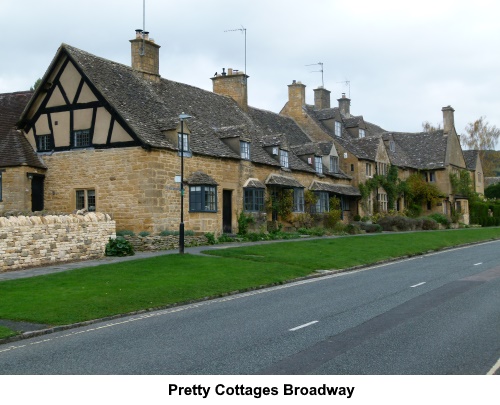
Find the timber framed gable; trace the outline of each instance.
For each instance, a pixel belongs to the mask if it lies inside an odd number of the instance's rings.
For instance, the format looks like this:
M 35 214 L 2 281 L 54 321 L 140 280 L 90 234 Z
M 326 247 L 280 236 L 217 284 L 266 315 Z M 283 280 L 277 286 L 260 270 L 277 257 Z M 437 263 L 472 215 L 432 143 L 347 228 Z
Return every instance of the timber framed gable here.
M 96 87 L 72 57 L 63 48 L 58 56 L 57 61 L 46 75 L 29 106 L 32 108 L 31 114 L 26 115 L 26 119 L 22 122 L 27 138 L 37 152 L 45 152 L 64 151 L 80 148 L 93 148 L 97 149 L 121 147 L 139 146 L 143 144 L 127 123 L 111 105 Z

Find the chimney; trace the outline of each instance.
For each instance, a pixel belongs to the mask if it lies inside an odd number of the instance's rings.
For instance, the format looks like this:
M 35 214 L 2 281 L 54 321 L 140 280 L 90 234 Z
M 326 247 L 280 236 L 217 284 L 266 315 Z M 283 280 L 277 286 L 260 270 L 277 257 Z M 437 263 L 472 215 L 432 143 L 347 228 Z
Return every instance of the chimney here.
M 217 74 L 210 79 L 213 81 L 213 92 L 220 95 L 228 96 L 235 100 L 243 111 L 248 111 L 248 103 L 247 82 L 248 76 L 243 72 L 229 68 L 227 74 L 224 67 L 221 74 Z
M 288 86 L 288 107 L 291 113 L 295 112 L 298 113 L 302 113 L 302 109 L 305 105 L 305 90 L 306 86 L 299 81 L 293 80 L 292 84 Z
M 444 134 L 447 134 L 453 131 L 455 127 L 454 126 L 454 111 L 455 111 L 451 106 L 447 106 L 442 108 L 443 116 L 443 124 Z
M 350 117 L 350 99 L 345 96 L 345 93 L 342 93 L 342 97 L 339 99 L 338 100 L 340 113 L 345 116 L 348 117 Z
M 325 109 L 329 109 L 330 107 L 330 94 L 331 92 L 325 89 L 322 86 L 314 90 L 314 97 L 315 109 L 318 110 Z
M 159 50 L 160 46 L 154 43 L 154 40 L 149 38 L 149 33 L 140 29 L 136 29 L 136 39 L 130 40 L 131 44 L 131 54 L 132 68 L 142 73 L 145 79 L 157 82 L 160 80 L 159 67 Z

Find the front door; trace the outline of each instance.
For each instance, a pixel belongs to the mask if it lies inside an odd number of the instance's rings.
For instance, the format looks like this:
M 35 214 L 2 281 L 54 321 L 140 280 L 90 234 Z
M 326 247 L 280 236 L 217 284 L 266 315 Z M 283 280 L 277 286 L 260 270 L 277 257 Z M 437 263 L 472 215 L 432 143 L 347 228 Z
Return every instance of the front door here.
M 44 208 L 44 176 L 34 175 L 31 181 L 32 201 L 32 206 L 31 211 L 42 211 Z
M 232 233 L 232 190 L 223 190 L 223 233 Z

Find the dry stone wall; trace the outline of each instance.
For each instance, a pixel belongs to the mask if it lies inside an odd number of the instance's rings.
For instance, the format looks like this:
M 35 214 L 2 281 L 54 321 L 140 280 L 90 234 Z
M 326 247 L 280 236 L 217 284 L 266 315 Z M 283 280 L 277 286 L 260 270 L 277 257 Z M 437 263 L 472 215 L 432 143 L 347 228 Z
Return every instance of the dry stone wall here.
M 87 213 L 83 215 L 70 214 L 66 215 L 0 217 L 0 272 L 4 272 L 29 267 L 79 260 L 96 259 L 104 256 L 106 245 L 110 237 L 116 237 L 116 225 L 109 215 L 102 213 Z

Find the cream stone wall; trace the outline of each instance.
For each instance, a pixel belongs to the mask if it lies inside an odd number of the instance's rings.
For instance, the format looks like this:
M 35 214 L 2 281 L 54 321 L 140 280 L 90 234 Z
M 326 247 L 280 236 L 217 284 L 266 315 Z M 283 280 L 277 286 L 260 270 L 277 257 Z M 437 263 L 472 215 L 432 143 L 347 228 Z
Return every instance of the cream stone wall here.
M 93 259 L 103 257 L 105 252 L 105 247 L 110 237 L 115 237 L 115 223 L 108 215 L 100 213 L 88 213 L 84 215 L 15 217 L 0 217 L 0 272 L 10 271 L 23 268 L 68 261 Z
M 7 211 L 11 210 L 22 211 L 31 211 L 31 183 L 27 175 L 28 172 L 33 173 L 38 173 L 43 174 L 44 170 L 31 168 L 30 166 L 6 167 L 2 173 L 2 201 L 0 201 L 0 211 Z

